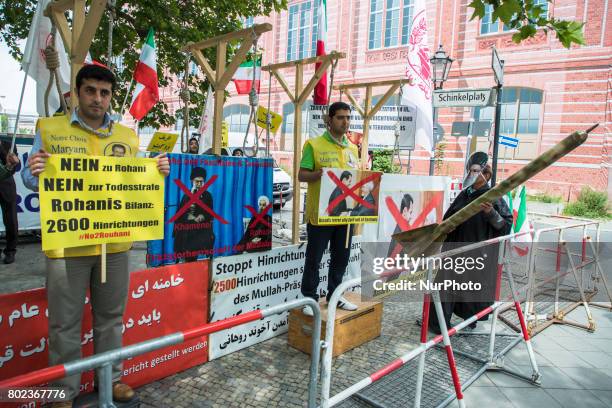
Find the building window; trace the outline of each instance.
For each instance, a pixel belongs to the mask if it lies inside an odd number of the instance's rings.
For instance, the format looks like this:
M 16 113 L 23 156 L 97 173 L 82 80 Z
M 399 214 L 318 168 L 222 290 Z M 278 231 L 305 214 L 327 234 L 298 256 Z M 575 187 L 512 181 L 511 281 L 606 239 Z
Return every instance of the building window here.
M 248 105 L 238 104 L 230 105 L 224 108 L 223 113 L 224 121 L 228 122 L 228 131 L 236 133 L 246 133 L 248 123 L 250 115 L 250 109 Z
M 493 5 L 487 4 L 485 7 L 485 14 L 481 20 L 480 33 L 485 34 L 498 33 L 500 25 L 501 24 L 499 20 L 493 21 Z M 548 13 L 548 0 L 533 0 L 533 6 L 541 6 L 543 10 L 541 14 L 542 17 L 546 17 Z M 510 31 L 512 28 L 502 23 L 502 31 Z
M 513 149 L 503 149 L 503 154 L 505 158 L 527 160 L 535 158 L 538 152 L 540 121 L 540 116 L 543 98 L 543 92 L 536 89 L 507 87 L 503 89 L 501 97 L 500 135 L 514 137 L 519 139 L 519 144 L 517 148 Z M 487 121 L 494 122 L 494 107 L 483 107 L 474 109 L 474 119 L 478 121 Z
M 289 6 L 288 24 L 287 59 L 288 61 L 306 58 L 316 55 L 317 27 L 317 22 L 318 0 L 313 0 Z
M 370 15 L 369 37 L 368 48 L 373 49 L 396 46 L 400 44 L 404 45 L 408 44 L 409 38 L 410 27 L 413 15 L 413 0 L 371 0 Z
M 542 91 L 533 89 L 508 87 L 502 89 L 502 95 L 500 123 L 500 134 L 514 137 L 521 134 L 537 134 L 539 129 L 539 123 L 542 100 Z M 481 108 L 475 108 L 474 116 L 475 120 L 482 121 L 494 121 L 494 107 L 487 107 Z
M 404 4 L 402 14 L 402 45 L 407 45 L 409 41 L 410 31 L 411 26 L 413 18 L 414 10 L 414 5 L 412 0 L 404 0 Z
M 294 104 L 289 102 L 284 104 L 282 109 L 283 113 L 282 133 L 286 135 L 293 135 L 294 125 Z M 302 106 L 302 134 L 307 136 L 309 132 L 310 106 L 312 105 L 312 101 L 310 100 L 305 102 Z

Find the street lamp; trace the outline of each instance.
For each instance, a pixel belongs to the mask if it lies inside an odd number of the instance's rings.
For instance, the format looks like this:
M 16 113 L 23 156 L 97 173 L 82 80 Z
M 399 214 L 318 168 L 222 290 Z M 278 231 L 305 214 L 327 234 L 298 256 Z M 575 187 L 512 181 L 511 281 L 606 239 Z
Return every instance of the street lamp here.
M 454 60 L 448 56 L 444 50 L 442 45 L 440 44 L 438 49 L 430 59 L 430 61 L 432 68 L 433 79 L 432 80 L 434 84 L 434 89 L 442 89 L 443 83 L 447 80 L 452 64 Z
M 440 44 L 438 49 L 430 59 L 432 71 L 432 79 L 435 91 L 443 88 L 443 83 L 447 80 L 452 64 L 454 60 L 448 56 L 444 50 L 442 45 Z M 430 159 L 429 175 L 433 175 L 434 171 L 435 157 L 434 159 L 435 147 L 438 141 L 436 136 L 434 133 L 433 147 L 432 145 L 433 150 Z M 433 109 L 433 125 L 435 130 L 437 119 L 437 111 L 435 107 Z

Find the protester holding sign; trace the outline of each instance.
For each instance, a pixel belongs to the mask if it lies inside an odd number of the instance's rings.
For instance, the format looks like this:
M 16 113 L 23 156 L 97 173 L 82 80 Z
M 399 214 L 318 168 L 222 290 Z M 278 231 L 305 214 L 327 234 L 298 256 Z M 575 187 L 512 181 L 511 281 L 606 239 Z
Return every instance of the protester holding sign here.
M 298 177 L 300 182 L 308 182 L 308 188 L 306 197 L 306 213 L 308 240 L 304 270 L 301 287 L 301 291 L 304 296 L 318 300 L 317 289 L 319 282 L 319 265 L 324 251 L 330 244 L 330 258 L 327 297 L 328 301 L 333 292 L 341 282 L 347 266 L 350 254 L 351 240 L 349 227 L 345 225 L 319 225 L 317 221 L 322 170 L 323 167 L 345 168 L 358 168 L 358 154 L 357 147 L 350 142 L 346 135 L 349 128 L 351 109 L 348 104 L 341 102 L 335 102 L 329 106 L 329 116 L 327 122 L 327 131 L 321 136 L 309 139 L 305 142 Z M 346 310 L 356 310 L 357 306 L 349 302 L 342 296 L 339 303 L 339 307 Z M 303 313 L 312 316 L 312 310 L 308 307 L 304 307 Z
M 49 365 L 56 365 L 81 358 L 81 323 L 86 292 L 90 290 L 92 311 L 94 319 L 94 353 L 98 353 L 122 347 L 122 319 L 127 299 L 129 278 L 128 263 L 128 250 L 132 247 L 130 242 L 107 244 L 106 268 L 108 277 L 106 283 L 101 282 L 101 245 L 90 245 L 46 251 L 47 287 L 49 322 Z M 113 73 L 103 66 L 87 65 L 79 70 L 76 79 L 76 89 L 79 105 L 71 115 L 40 119 L 37 125 L 37 131 L 26 169 L 22 173 L 24 185 L 37 192 L 39 175 L 45 170 L 46 163 L 51 154 L 112 155 L 136 156 L 138 148 L 138 139 L 133 130 L 113 122 L 108 112 L 116 83 Z M 113 399 L 117 401 L 130 401 L 135 393 L 130 387 L 120 382 L 121 367 L 120 363 L 113 366 Z M 79 390 L 80 375 L 74 375 L 58 381 L 53 385 L 67 388 L 69 401 L 60 406 L 70 407 Z M 157 158 L 157 167 L 160 173 L 167 176 L 170 168 L 168 158 L 163 154 Z

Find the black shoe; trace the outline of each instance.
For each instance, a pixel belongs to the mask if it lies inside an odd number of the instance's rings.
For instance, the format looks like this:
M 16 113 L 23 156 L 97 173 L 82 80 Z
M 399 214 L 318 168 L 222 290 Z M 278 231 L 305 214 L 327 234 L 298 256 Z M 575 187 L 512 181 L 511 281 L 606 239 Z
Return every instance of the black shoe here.
M 5 253 L 4 262 L 6 264 L 10 264 L 14 263 L 15 259 L 15 254 L 13 253 L 7 253 L 6 255 Z

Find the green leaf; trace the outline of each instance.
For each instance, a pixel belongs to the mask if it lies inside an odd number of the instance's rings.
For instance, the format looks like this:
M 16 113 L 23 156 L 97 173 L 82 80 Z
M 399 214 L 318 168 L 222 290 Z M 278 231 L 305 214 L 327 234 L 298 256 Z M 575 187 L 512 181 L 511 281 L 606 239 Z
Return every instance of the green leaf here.
M 471 20 L 472 20 L 477 17 L 482 18 L 485 14 L 485 5 L 482 0 L 474 0 L 467 6 L 473 8 L 473 13 L 470 19 Z
M 495 21 L 498 19 L 504 23 L 510 25 L 512 19 L 518 14 L 522 12 L 522 3 L 518 0 L 504 0 L 499 6 L 494 9 L 492 16 L 492 20 Z
M 521 39 L 525 39 L 531 37 L 532 37 L 536 34 L 537 30 L 536 29 L 533 25 L 529 24 L 530 25 L 525 25 L 519 28 L 519 33 L 521 37 Z

